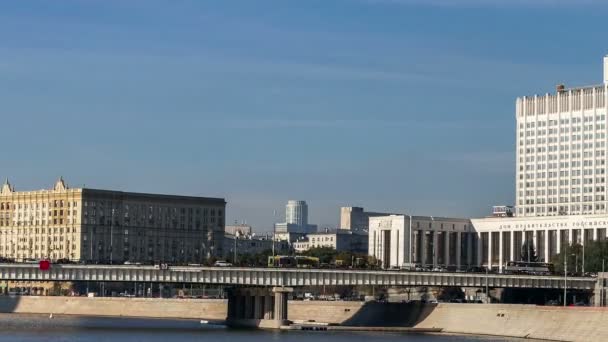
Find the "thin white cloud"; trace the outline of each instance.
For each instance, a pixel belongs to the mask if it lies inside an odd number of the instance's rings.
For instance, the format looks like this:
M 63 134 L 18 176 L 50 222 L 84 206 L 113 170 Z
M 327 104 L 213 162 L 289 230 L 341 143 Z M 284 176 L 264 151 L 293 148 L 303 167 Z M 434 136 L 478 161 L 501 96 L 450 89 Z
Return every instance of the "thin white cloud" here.
M 399 5 L 420 5 L 438 7 L 525 7 L 558 7 L 579 7 L 583 5 L 593 5 L 604 6 L 608 5 L 608 2 L 601 0 L 523 0 L 359 0 L 359 1 L 370 4 Z
M 471 122 L 455 121 L 430 122 L 416 121 L 381 119 L 360 120 L 354 119 L 221 119 L 219 120 L 212 120 L 214 127 L 226 129 L 330 129 L 356 129 L 367 128 L 371 129 L 402 128 L 418 129 L 443 127 L 455 129 L 469 127 L 476 124 Z

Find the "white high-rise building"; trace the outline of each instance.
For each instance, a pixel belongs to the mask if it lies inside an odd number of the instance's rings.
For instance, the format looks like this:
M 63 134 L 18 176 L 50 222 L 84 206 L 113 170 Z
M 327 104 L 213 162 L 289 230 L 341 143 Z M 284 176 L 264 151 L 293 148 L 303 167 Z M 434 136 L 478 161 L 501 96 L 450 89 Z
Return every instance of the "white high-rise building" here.
M 517 135 L 516 140 L 516 216 L 544 216 L 590 214 L 607 214 L 606 157 L 607 150 L 606 141 L 607 129 L 606 124 L 608 85 L 608 57 L 604 57 L 604 83 L 600 85 L 570 88 L 558 85 L 556 93 L 521 97 L 516 102 Z
M 516 100 L 516 205 L 515 217 L 497 217 L 470 219 L 478 239 L 476 261 L 480 264 L 502 270 L 506 262 L 523 260 L 522 250 L 528 242 L 533 245 L 539 261 L 549 262 L 567 246 L 574 244 L 584 245 L 593 240 L 608 240 L 607 175 L 607 149 L 608 57 L 604 57 L 603 84 L 590 86 L 568 88 L 558 84 L 556 93 L 521 97 Z
M 308 224 L 308 207 L 305 201 L 299 200 L 289 200 L 286 206 L 285 222 L 275 224 L 275 233 L 280 233 L 275 235 L 276 239 L 292 241 L 302 237 L 305 233 L 312 233 L 317 231 L 317 226 L 315 225 Z
M 308 224 L 308 207 L 305 201 L 299 200 L 289 200 L 286 206 L 286 223 L 290 224 L 294 224 L 304 226 Z

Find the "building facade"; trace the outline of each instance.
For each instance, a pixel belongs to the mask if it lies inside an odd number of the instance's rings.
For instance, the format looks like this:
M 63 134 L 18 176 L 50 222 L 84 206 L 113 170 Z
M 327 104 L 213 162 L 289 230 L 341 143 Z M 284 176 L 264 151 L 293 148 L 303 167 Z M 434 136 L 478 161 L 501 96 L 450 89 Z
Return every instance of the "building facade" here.
M 112 263 L 133 262 L 201 262 L 210 256 L 222 256 L 226 204 L 225 199 L 136 193 L 82 188 L 70 188 L 59 178 L 52 190 L 28 191 L 16 192 L 7 180 L 2 187 L 0 194 L 0 257 L 20 261 L 31 259 L 68 259 L 74 261 Z
M 223 255 L 226 260 L 234 261 L 235 257 L 235 252 L 236 250 L 237 260 L 239 255 L 254 254 L 258 254 L 270 251 L 274 248 L 276 255 L 290 251 L 289 250 L 289 245 L 287 241 L 273 241 L 271 236 L 258 236 L 250 234 L 244 235 L 239 234 L 238 236 L 226 234 L 224 237 L 224 242 Z
M 253 232 L 252 228 L 250 225 L 242 224 L 235 224 L 233 225 L 226 225 L 225 228 L 225 232 L 226 234 L 235 235 L 239 234 L 242 235 L 251 235 Z
M 439 267 L 465 269 L 476 263 L 474 252 L 477 248 L 477 235 L 468 219 L 450 218 L 423 216 L 392 215 L 388 216 L 369 217 L 369 255 L 375 257 L 383 268 L 395 268 L 412 267 L 416 265 L 424 267 Z
M 569 88 L 558 86 L 556 93 L 521 97 L 516 100 L 516 200 L 517 216 L 542 216 L 607 214 L 607 201 L 606 170 L 607 136 L 606 120 L 608 97 L 608 81 L 605 77 L 608 73 L 608 57 L 604 57 L 604 83 L 596 86 Z
M 340 224 L 339 228 L 349 230 L 353 232 L 358 233 L 367 234 L 369 227 L 369 218 L 377 216 L 385 216 L 392 215 L 389 213 L 371 212 L 367 212 L 361 207 L 341 207 L 340 212 Z
M 533 245 L 540 261 L 548 262 L 568 244 L 584 244 L 591 240 L 605 240 L 608 223 L 606 175 L 607 168 L 606 121 L 608 98 L 608 57 L 604 57 L 604 81 L 601 85 L 571 88 L 559 85 L 555 93 L 522 97 L 516 100 L 516 196 L 515 217 L 492 217 L 471 220 L 479 241 L 475 254 L 479 264 L 502 270 L 505 262 L 522 260 L 522 246 Z
M 534 247 L 539 262 L 549 262 L 562 250 L 562 246 L 573 244 L 579 244 L 583 245 L 587 242 L 594 240 L 607 240 L 608 215 L 563 215 L 552 217 L 532 217 L 494 218 L 470 219 L 474 227 L 479 241 L 475 252 L 480 265 L 486 265 L 501 271 L 506 261 L 528 261 L 523 259 L 522 248 L 528 240 Z
M 289 200 L 286 206 L 286 223 L 304 226 L 308 224 L 308 207 L 305 201 L 299 200 Z
M 338 229 L 331 231 L 312 233 L 308 234 L 303 238 L 297 241 L 292 244 L 293 248 L 296 252 L 301 252 L 306 251 L 312 248 L 319 248 L 324 247 L 334 249 L 339 252 L 350 252 L 354 253 L 367 254 L 368 250 L 368 235 L 357 234 L 347 230 Z

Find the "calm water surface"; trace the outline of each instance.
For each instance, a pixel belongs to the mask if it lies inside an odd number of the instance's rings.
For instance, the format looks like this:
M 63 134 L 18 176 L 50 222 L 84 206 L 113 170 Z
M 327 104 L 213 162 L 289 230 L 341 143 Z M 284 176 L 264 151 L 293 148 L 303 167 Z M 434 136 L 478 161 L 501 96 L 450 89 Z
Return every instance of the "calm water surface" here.
M 32 341 L 69 342 L 115 341 L 174 342 L 204 341 L 215 342 L 265 342 L 278 341 L 301 342 L 394 342 L 398 341 L 419 342 L 494 341 L 522 341 L 487 337 L 431 335 L 391 333 L 339 332 L 262 331 L 250 330 L 230 330 L 222 327 L 202 326 L 198 321 L 184 320 L 166 320 L 106 318 L 58 317 L 51 319 L 45 316 L 35 315 L 0 314 L 0 342 Z

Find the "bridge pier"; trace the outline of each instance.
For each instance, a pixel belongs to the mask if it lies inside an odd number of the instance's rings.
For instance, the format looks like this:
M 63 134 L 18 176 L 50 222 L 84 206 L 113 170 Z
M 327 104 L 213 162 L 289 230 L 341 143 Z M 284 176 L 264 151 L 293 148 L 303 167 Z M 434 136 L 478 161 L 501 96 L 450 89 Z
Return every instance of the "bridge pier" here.
M 254 288 L 233 288 L 228 291 L 228 309 L 227 324 L 232 327 L 263 328 L 280 328 L 280 326 L 289 324 L 288 315 L 288 301 L 289 293 L 293 291 L 293 288 L 287 287 L 258 287 Z
M 608 291 L 606 291 L 606 286 L 608 278 L 608 272 L 599 272 L 598 275 L 597 282 L 595 288 L 593 292 L 593 306 L 603 307 L 607 305 L 608 301 L 606 298 Z

